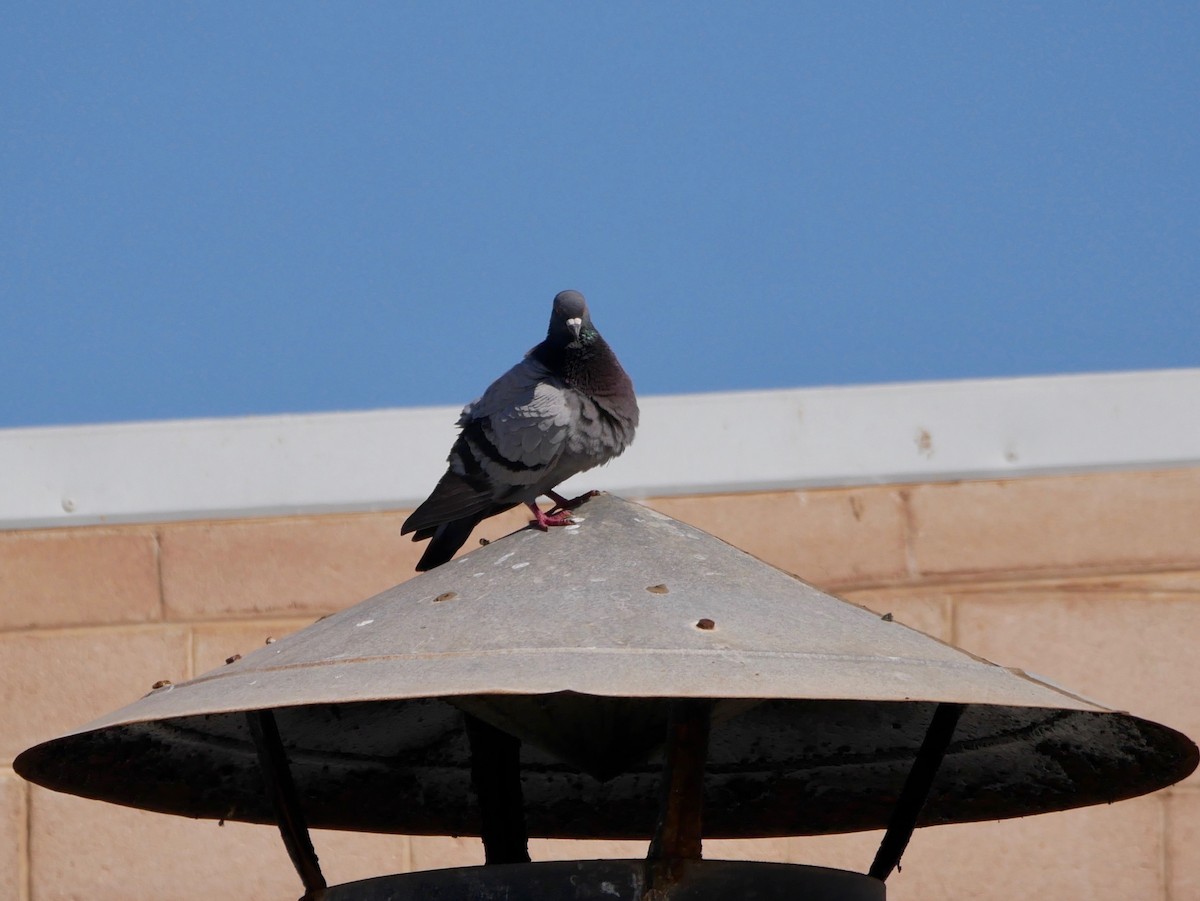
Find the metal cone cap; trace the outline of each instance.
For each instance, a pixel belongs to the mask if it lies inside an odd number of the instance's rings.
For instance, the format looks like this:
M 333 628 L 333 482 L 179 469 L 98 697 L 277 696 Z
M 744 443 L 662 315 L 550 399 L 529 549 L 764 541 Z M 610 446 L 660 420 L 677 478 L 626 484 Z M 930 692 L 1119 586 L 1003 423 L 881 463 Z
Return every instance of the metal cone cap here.
M 1155 790 L 1185 777 L 1197 764 L 1196 745 L 1175 730 L 1106 708 L 1018 670 L 997 666 L 813 587 L 697 529 L 615 496 L 599 496 L 580 507 L 577 525 L 548 531 L 521 530 L 189 682 L 160 689 L 109 716 L 24 752 L 14 766 L 25 778 L 70 793 L 179 814 L 271 822 L 243 712 L 274 708 L 311 826 L 432 834 L 478 834 L 461 713 L 464 709 L 523 739 L 522 768 L 530 834 L 569 837 L 647 837 L 653 829 L 662 742 L 669 698 L 707 698 L 716 701 L 706 785 L 706 835 L 740 837 L 850 831 L 884 826 L 938 702 L 967 704 L 923 815 L 923 824 L 1002 818 L 1111 801 Z

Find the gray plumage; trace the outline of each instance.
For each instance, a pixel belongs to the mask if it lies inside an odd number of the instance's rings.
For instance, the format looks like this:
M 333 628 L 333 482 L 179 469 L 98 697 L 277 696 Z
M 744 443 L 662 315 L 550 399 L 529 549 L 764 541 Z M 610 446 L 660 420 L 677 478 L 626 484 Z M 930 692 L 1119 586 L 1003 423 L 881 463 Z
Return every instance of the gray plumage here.
M 463 544 L 478 521 L 524 503 L 530 507 L 540 528 L 570 522 L 564 511 L 572 505 L 554 493 L 555 487 L 569 477 L 607 462 L 630 446 L 640 414 L 631 381 L 592 322 L 584 297 L 577 291 L 563 291 L 555 297 L 547 337 L 462 411 L 458 424 L 461 431 L 448 457 L 449 468 L 426 501 L 405 521 L 401 534 L 415 532 L 413 540 L 431 539 L 416 569 L 423 571 L 448 561 Z M 545 494 L 558 503 L 549 516 L 536 507 L 536 499 Z

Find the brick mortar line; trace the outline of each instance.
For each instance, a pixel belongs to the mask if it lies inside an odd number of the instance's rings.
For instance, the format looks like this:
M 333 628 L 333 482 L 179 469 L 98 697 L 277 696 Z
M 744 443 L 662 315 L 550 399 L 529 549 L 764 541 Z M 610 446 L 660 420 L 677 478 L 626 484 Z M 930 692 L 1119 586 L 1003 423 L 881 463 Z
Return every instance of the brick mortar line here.
M 411 836 L 404 835 L 403 838 L 403 850 L 401 856 L 401 864 L 403 868 L 402 872 L 409 873 L 414 872 L 413 855 Z
M 32 811 L 30 783 L 21 778 L 20 810 L 22 821 L 21 828 L 18 833 L 18 898 L 22 901 L 31 901 L 33 896 L 32 877 Z
M 1175 573 L 1196 573 L 1200 578 L 1200 560 L 1183 564 L 1167 564 L 1137 568 L 1119 565 L 1108 567 L 1066 567 L 1039 569 L 986 570 L 960 571 L 919 576 L 903 580 L 869 580 L 814 586 L 829 593 L 869 590 L 898 589 L 930 587 L 978 586 L 998 584 L 1027 583 L 1118 576 L 1134 577 Z
M 1057 578 L 1076 578 L 1093 576 L 1124 575 L 1147 575 L 1176 572 L 1200 572 L 1200 558 L 1172 562 L 1139 564 L 1135 560 L 1104 565 L 1081 564 L 1074 566 L 1056 566 L 1000 569 L 956 570 L 918 575 L 913 581 L 904 584 L 923 584 L 933 582 L 956 581 L 1000 581 L 1041 580 Z
M 911 488 L 901 488 L 896 491 L 901 503 L 901 524 L 905 564 L 905 578 L 910 581 L 918 577 L 920 573 L 916 553 L 916 533 L 918 529 L 915 512 L 911 499 Z
M 189 626 L 185 654 L 185 679 L 190 680 L 195 677 L 196 673 L 195 669 L 197 636 L 196 631 L 194 627 Z
M 242 626 L 258 622 L 270 624 L 281 623 L 297 625 L 301 627 L 315 623 L 320 618 L 309 615 L 294 617 L 275 615 L 239 619 L 154 621 L 146 622 L 117 623 L 75 624 L 60 626 L 33 626 L 8 629 L 0 629 L 0 638 L 10 635 L 58 636 L 69 637 L 94 633 L 145 632 L 166 628 L 175 628 L 187 630 L 216 625 Z
M 5 529 L 0 526 L 0 542 L 19 542 L 25 540 L 36 540 L 53 537 L 65 540 L 70 537 L 85 534 L 91 536 L 109 537 L 116 536 L 148 536 L 160 525 L 154 521 L 124 524 L 64 525 L 22 529 Z
M 156 527 L 153 533 L 155 561 L 156 584 L 158 599 L 158 616 L 160 622 L 167 622 L 167 610 L 165 592 L 165 580 L 163 570 L 163 563 L 161 527 Z
M 1160 843 L 1159 851 L 1160 865 L 1160 874 L 1162 882 L 1162 891 L 1165 901 L 1173 901 L 1171 856 L 1169 848 L 1170 839 L 1169 818 L 1168 811 L 1169 795 L 1166 791 L 1159 795 L 1159 821 Z
M 166 625 L 182 625 L 197 626 L 226 623 L 241 624 L 259 621 L 308 620 L 315 623 L 319 618 L 349 609 L 349 605 L 289 614 L 285 611 L 251 613 L 239 615 L 233 614 L 215 617 L 187 617 L 176 619 L 166 619 L 161 622 Z M 361 599 L 358 603 L 370 599 L 373 595 Z
M 51 636 L 66 637 L 80 637 L 97 633 L 103 634 L 124 632 L 147 633 L 167 627 L 185 629 L 188 624 L 178 623 L 145 622 L 141 623 L 78 625 L 63 626 L 29 627 L 0 631 L 0 638 L 11 635 Z

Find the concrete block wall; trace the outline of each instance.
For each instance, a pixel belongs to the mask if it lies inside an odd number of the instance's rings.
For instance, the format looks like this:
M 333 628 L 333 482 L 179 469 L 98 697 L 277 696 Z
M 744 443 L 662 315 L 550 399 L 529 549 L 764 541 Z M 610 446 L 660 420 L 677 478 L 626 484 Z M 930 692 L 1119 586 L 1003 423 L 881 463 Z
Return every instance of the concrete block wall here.
M 271 828 L 174 818 L 56 794 L 27 784 L 10 769 L 18 751 L 138 698 L 158 679 L 181 681 L 410 577 L 419 548 L 398 536 L 404 512 L 15 531 L 0 533 L 0 901 L 143 899 L 171 901 L 222 895 L 271 899 L 295 899 L 301 890 L 277 835 Z M 1000 663 L 1027 668 L 1092 697 L 1200 736 L 1200 528 L 1200 468 L 983 481 L 649 499 L 648 505 L 705 529 L 815 584 Z M 1020 820 L 919 830 L 888 888 L 893 901 L 1033 897 L 1183 901 L 1200 895 L 1200 776 L 1170 790 L 1120 804 Z M 482 862 L 478 840 L 317 832 L 313 837 L 329 880 L 339 882 L 391 872 Z M 864 835 L 706 843 L 706 856 L 805 862 L 865 870 L 880 836 Z M 644 855 L 643 843 L 536 841 L 534 859 Z M 479 537 L 498 538 L 525 520 L 516 512 L 481 526 Z

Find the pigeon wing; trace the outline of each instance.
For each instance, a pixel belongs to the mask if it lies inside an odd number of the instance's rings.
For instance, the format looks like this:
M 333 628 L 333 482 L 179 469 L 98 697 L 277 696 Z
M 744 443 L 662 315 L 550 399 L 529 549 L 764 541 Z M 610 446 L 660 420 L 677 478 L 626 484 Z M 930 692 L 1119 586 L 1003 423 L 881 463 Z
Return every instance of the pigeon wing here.
M 572 407 L 567 396 L 568 388 L 536 360 L 527 357 L 492 384 L 480 399 L 467 406 L 460 420 L 464 436 L 475 452 L 475 458 L 489 478 L 500 484 L 525 485 L 537 481 L 560 457 L 572 424 Z
M 487 517 L 515 505 L 508 497 L 540 482 L 562 453 L 571 420 L 571 409 L 565 398 L 565 389 L 539 364 L 527 358 L 493 382 L 484 395 L 464 409 L 458 422 L 462 430 L 449 455 L 449 468 L 427 499 L 411 514 L 402 527 L 402 534 L 417 531 L 416 541 L 426 537 L 427 531 L 452 520 Z

